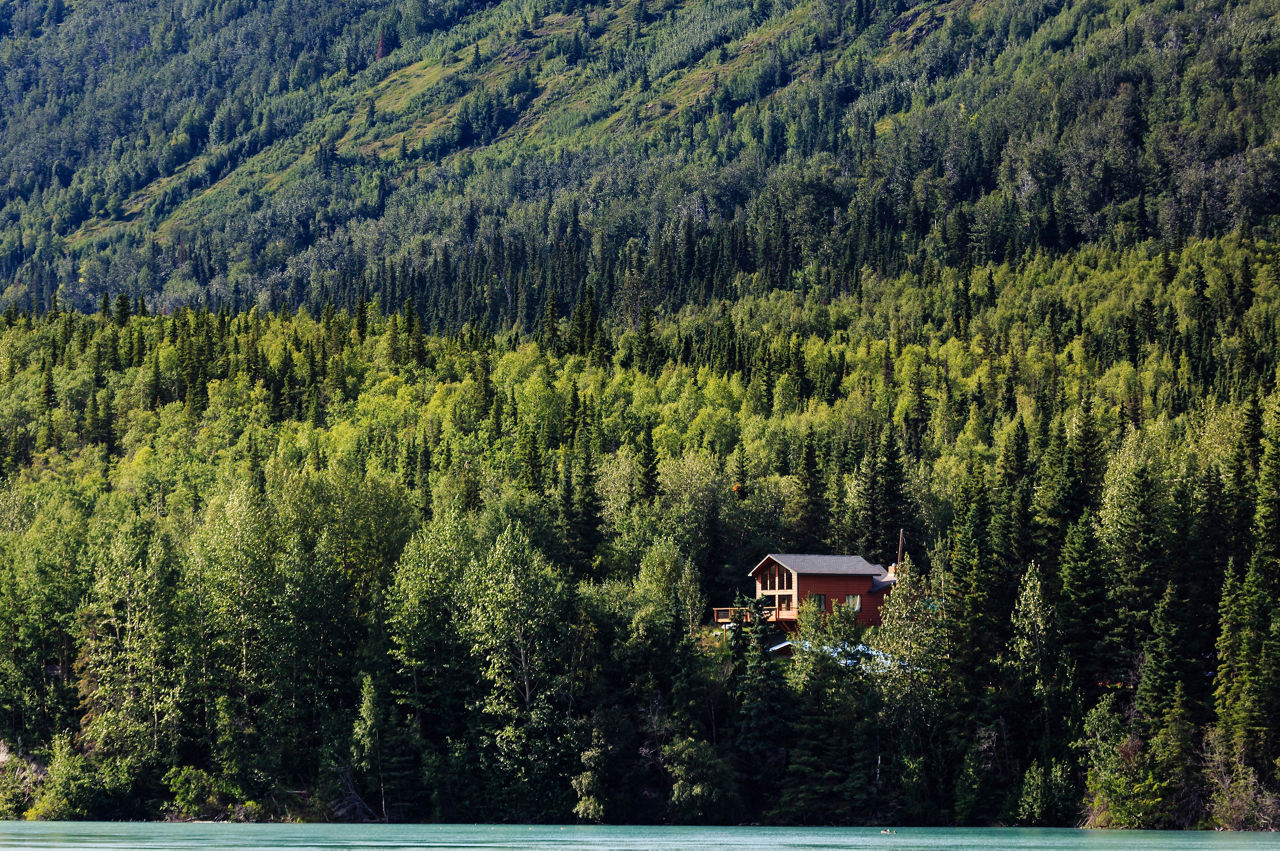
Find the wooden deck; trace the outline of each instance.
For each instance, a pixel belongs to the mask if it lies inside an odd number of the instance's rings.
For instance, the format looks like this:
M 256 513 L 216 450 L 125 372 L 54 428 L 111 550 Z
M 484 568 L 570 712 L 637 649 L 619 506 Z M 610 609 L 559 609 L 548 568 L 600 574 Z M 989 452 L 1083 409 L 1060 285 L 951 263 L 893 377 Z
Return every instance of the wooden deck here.
M 736 616 L 740 615 L 743 621 L 749 623 L 751 618 L 751 609 L 744 607 L 721 607 L 713 609 L 713 623 L 724 625 L 732 623 Z M 766 622 L 779 623 L 793 623 L 796 619 L 796 611 L 792 609 L 781 609 L 774 607 L 760 607 L 759 611 L 762 617 Z

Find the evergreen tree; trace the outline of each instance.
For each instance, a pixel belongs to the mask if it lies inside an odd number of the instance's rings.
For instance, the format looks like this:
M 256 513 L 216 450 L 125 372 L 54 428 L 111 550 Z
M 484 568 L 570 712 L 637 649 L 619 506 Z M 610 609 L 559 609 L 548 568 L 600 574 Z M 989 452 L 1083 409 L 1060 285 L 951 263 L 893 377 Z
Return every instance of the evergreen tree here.
M 956 687 L 966 711 L 973 711 L 980 692 L 980 685 L 989 676 L 1005 631 L 1008 613 L 1002 615 L 993 608 L 993 563 L 988 549 L 990 514 L 985 478 L 977 465 L 971 462 L 963 484 L 953 528 L 949 575 L 947 579 L 949 622 L 952 630 L 951 639 L 956 655 L 951 671 L 956 678 Z
M 993 586 L 991 592 L 994 606 L 1001 611 L 1011 611 L 1017 594 L 1018 573 L 1026 562 L 1028 548 L 1024 542 L 1025 531 L 1029 524 L 1032 494 L 1028 463 L 1028 434 L 1019 418 L 1002 449 L 995 468 L 994 491 L 991 502 L 990 549 L 994 565 L 992 573 Z M 1047 593 L 1051 599 L 1056 594 L 1052 585 Z
M 653 442 L 652 428 L 647 426 L 640 432 L 638 445 L 637 466 L 638 472 L 637 493 L 642 500 L 649 501 L 653 500 L 658 494 L 658 466 L 656 453 Z
M 812 552 L 821 547 L 825 534 L 826 509 L 823 484 L 818 466 L 814 435 L 810 429 L 805 432 L 800 448 L 800 462 L 797 472 L 797 482 L 800 500 L 796 538 L 801 551 Z
M 117 326 L 124 328 L 128 325 L 131 314 L 132 306 L 128 295 L 122 292 L 116 296 L 114 315 L 114 319 Z
M 895 431 L 892 425 L 886 425 L 881 433 L 876 460 L 876 475 L 878 484 L 876 506 L 877 512 L 877 534 L 868 550 L 874 560 L 887 564 L 897 560 L 897 547 L 901 533 L 913 531 L 908 500 L 906 496 L 906 473 Z
M 1153 827 L 1190 829 L 1196 827 L 1201 807 L 1198 796 L 1201 780 L 1197 767 L 1195 732 L 1188 709 L 1184 684 L 1178 680 L 1173 686 L 1173 692 L 1164 700 L 1167 704 L 1159 729 L 1150 741 L 1150 773 L 1154 781 L 1151 785 L 1159 796 L 1150 821 Z
M 878 710 L 874 690 L 859 666 L 848 664 L 851 652 L 850 637 L 841 633 L 838 610 L 826 624 L 816 617 L 807 618 L 801 626 L 799 652 L 787 674 L 791 688 L 786 697 L 792 708 L 787 764 L 771 819 L 810 824 L 861 824 L 874 804 L 878 752 L 874 719 Z M 834 725 L 843 731 L 839 738 L 829 735 Z
M 1054 565 L 1072 518 L 1070 502 L 1070 478 L 1065 431 L 1060 417 L 1054 417 L 1038 465 L 1032 508 L 1032 535 L 1035 545 L 1035 558 L 1047 565 Z
M 1254 515 L 1253 539 L 1255 543 L 1254 563 L 1266 594 L 1273 600 L 1280 594 L 1280 401 L 1271 405 L 1267 415 L 1261 442 L 1262 452 L 1258 463 L 1256 508 Z
M 1181 620 L 1186 610 L 1186 602 L 1179 595 L 1173 583 L 1169 583 L 1152 616 L 1152 632 L 1144 647 L 1140 674 L 1135 694 L 1135 707 L 1138 725 L 1144 737 L 1152 737 L 1165 722 L 1168 714 L 1175 709 L 1170 701 L 1181 686 L 1180 677 L 1187 668 L 1184 646 L 1184 627 Z M 1181 715 L 1187 710 L 1184 704 L 1175 710 Z M 1185 704 L 1185 689 L 1179 699 Z
M 1218 642 L 1218 669 L 1215 684 L 1215 707 L 1221 734 L 1237 759 L 1259 770 L 1269 771 L 1276 744 L 1271 722 L 1279 703 L 1277 686 L 1280 682 L 1280 647 L 1277 643 L 1275 604 L 1266 589 L 1266 582 L 1254 561 L 1248 569 L 1242 583 L 1237 584 L 1234 571 L 1229 570 L 1220 608 L 1221 625 Z
M 1073 674 L 1069 661 L 1059 651 L 1062 639 L 1061 619 L 1048 598 L 1044 570 L 1034 562 L 1025 571 L 1013 611 L 1009 662 L 1011 678 L 1017 684 L 1018 700 L 1009 716 L 1024 732 L 1032 760 L 1023 776 L 1018 801 L 1018 818 L 1025 823 L 1056 824 L 1068 818 L 1074 803 L 1070 784 L 1064 780 L 1066 760 L 1061 745 L 1074 715 Z
M 1106 616 L 1107 586 L 1100 569 L 1099 546 L 1090 517 L 1084 515 L 1069 529 L 1062 552 L 1059 571 L 1060 597 L 1060 611 L 1063 616 L 1063 649 L 1079 671 L 1079 679 L 1088 694 L 1103 686 L 1106 673 L 1103 660 L 1098 651 L 1098 634 Z
M 590 569 L 592 559 L 602 540 L 601 529 L 601 508 L 597 485 L 594 453 L 591 440 L 585 428 L 580 429 L 575 444 L 575 453 L 573 493 L 573 521 L 575 529 L 574 537 L 579 548 L 577 553 L 581 569 Z
M 742 789 L 749 811 L 760 811 L 774 801 L 781 772 L 785 765 L 786 750 L 774 736 L 760 736 L 762 730 L 788 732 L 788 715 L 782 701 L 783 687 L 776 660 L 771 657 L 767 649 L 765 620 L 755 610 L 744 632 L 749 637 L 734 648 L 735 677 L 734 682 L 737 706 L 736 733 L 734 744 L 738 770 L 742 778 Z
M 44 411 L 50 411 L 56 406 L 57 402 L 53 379 L 52 364 L 46 360 L 44 364 L 43 373 L 41 381 L 41 399 Z
M 158 353 L 153 350 L 150 360 L 150 366 L 148 370 L 147 397 L 148 407 L 154 409 L 162 400 L 162 386 Z
M 1068 474 L 1071 494 L 1067 508 L 1068 516 L 1078 516 L 1084 511 L 1096 508 L 1101 492 L 1106 465 L 1103 440 L 1093 408 L 1093 399 L 1091 393 L 1082 393 L 1079 410 L 1067 443 Z

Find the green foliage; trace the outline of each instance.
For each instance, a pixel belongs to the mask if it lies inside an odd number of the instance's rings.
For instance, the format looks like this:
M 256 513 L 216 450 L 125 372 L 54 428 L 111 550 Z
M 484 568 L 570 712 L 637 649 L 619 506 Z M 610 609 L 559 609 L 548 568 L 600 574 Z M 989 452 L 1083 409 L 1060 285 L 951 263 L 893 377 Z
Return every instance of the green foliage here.
M 735 823 L 741 810 L 741 802 L 737 799 L 732 769 L 724 758 L 711 743 L 691 738 L 680 738 L 664 747 L 662 755 L 673 778 L 670 802 L 671 819 L 678 824 Z
M 877 794 L 879 695 L 864 665 L 866 649 L 854 614 L 843 606 L 824 618 L 808 603 L 801 608 L 801 626 L 796 638 L 796 653 L 787 677 L 792 704 L 787 768 L 781 780 L 777 804 L 770 814 L 772 820 L 810 824 L 861 824 L 870 819 L 880 803 Z
M 208 818 L 222 814 L 225 810 L 217 780 L 206 771 L 190 766 L 181 766 L 170 769 L 166 774 L 164 780 L 171 796 L 173 812 L 177 817 L 187 819 Z
M 486 685 L 480 705 L 493 724 L 484 751 L 493 791 L 518 819 L 543 819 L 565 811 L 568 791 L 562 771 L 568 757 L 564 707 L 570 703 L 577 686 L 574 680 L 575 649 L 570 642 L 573 613 L 572 594 L 564 579 L 519 529 L 511 525 L 500 534 L 485 558 L 472 561 L 463 577 L 465 615 L 459 626 L 479 664 Z
M 1074 823 L 1080 819 L 1120 826 L 1264 825 L 1274 802 L 1280 639 L 1265 539 L 1275 401 L 1265 395 L 1279 352 L 1264 333 L 1280 314 L 1272 243 L 1243 234 L 1160 251 L 1154 244 L 975 267 L 887 277 L 865 269 L 856 295 L 765 293 L 649 317 L 644 359 L 627 318 L 579 303 L 570 322 L 532 338 L 470 326 L 448 337 L 430 333 L 414 308 L 388 313 L 379 298 L 350 309 L 125 311 L 117 298 L 106 314 L 8 312 L 0 320 L 0 424 L 4 434 L 0 529 L 0 738 L 22 754 L 6 762 L 0 804 L 12 815 L 488 820 Z M 757 620 L 723 640 L 705 629 L 707 603 L 725 605 L 750 588 L 744 573 L 766 551 L 835 550 L 896 559 L 902 529 L 905 554 L 879 627 L 863 630 L 844 609 L 823 619 L 806 606 L 793 660 L 767 653 L 779 640 Z M 1199 277 L 1217 321 L 1206 352 L 1253 346 L 1231 374 L 1214 372 L 1193 350 L 1180 310 L 1195 305 Z
M 63 733 L 55 737 L 51 745 L 51 754 L 46 776 L 41 785 L 39 795 L 24 816 L 30 820 L 63 820 L 85 818 L 94 812 L 100 790 L 87 760 L 75 748 L 71 735 Z
M 72 3 L 0 3 L 6 99 L 0 126 L 0 759 L 0 815 L 42 817 L 179 817 L 491 820 L 1076 823 L 1126 827 L 1274 827 L 1280 790 L 1280 400 L 1280 254 L 1274 237 L 1280 200 L 1280 37 L 1268 3 L 896 3 L 861 1 L 399 2 Z M 805 610 L 795 659 L 783 664 L 758 618 L 719 642 L 704 627 L 707 603 L 727 604 L 749 589 L 745 571 L 768 551 L 856 552 L 899 571 L 879 628 Z
M 1034 759 L 1024 775 L 1022 788 L 1018 799 L 1016 813 L 1018 821 L 1023 824 L 1036 825 L 1069 824 L 1077 807 L 1078 797 L 1066 763 L 1052 760 L 1047 771 Z

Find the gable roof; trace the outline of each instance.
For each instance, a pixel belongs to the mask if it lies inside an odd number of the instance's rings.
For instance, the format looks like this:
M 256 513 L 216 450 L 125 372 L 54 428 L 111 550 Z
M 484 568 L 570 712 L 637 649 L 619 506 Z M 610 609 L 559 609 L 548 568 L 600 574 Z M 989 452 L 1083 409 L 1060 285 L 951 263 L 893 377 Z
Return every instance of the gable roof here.
M 871 563 L 857 555 L 769 554 L 747 574 L 751 576 L 768 562 L 773 561 L 799 575 L 860 575 L 878 577 L 886 575 L 888 571 L 883 566 Z

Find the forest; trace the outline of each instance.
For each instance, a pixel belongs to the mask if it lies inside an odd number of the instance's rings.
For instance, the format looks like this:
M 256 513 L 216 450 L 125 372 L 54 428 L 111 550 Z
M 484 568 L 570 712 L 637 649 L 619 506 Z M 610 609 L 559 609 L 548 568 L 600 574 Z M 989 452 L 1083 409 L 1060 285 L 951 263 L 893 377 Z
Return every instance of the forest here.
M 410 305 L 239 312 L 192 307 L 159 314 L 122 292 L 92 312 L 7 310 L 0 321 L 0 424 L 7 437 L 0 514 L 0 812 L 10 817 L 1094 825 L 1116 827 L 1276 827 L 1280 803 L 1280 394 L 1280 249 L 1254 233 L 1165 247 L 1155 242 L 917 276 L 863 274 L 857 293 L 825 298 L 782 290 L 628 323 L 600 316 L 590 298 L 526 335 L 467 326 L 433 335 Z M 723 633 L 708 624 L 708 604 L 727 605 L 749 590 L 745 573 L 767 551 L 857 552 L 888 564 L 902 528 L 908 553 L 878 629 L 804 610 L 796 658 L 776 659 L 762 619 Z
M 0 818 L 1001 825 L 1280 829 L 1280 14 L 1270 0 L 446 0 L 0 1 Z M 758 617 L 714 629 L 711 606 L 750 605 L 747 571 L 769 552 L 856 553 L 886 565 L 904 556 L 878 628 L 804 609 L 792 660 L 769 653 L 777 638 Z

